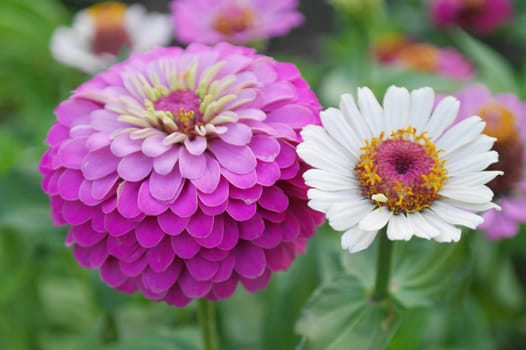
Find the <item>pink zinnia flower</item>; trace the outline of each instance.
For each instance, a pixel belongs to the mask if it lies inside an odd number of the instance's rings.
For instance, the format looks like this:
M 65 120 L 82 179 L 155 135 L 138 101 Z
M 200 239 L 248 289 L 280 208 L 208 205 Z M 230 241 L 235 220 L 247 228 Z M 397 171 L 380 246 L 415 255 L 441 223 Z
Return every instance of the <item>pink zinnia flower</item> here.
M 461 101 L 459 113 L 460 120 L 474 114 L 479 115 L 486 123 L 485 133 L 490 136 L 498 138 L 493 147 L 499 154 L 499 161 L 488 168 L 492 170 L 504 170 L 504 175 L 496 178 L 488 184 L 495 194 L 497 204 L 501 205 L 502 211 L 492 209 L 483 214 L 484 222 L 478 227 L 485 232 L 489 238 L 496 239 L 511 237 L 518 232 L 520 223 L 526 222 L 526 104 L 522 103 L 515 95 L 508 93 L 493 95 L 484 85 L 477 85 L 466 88 L 455 95 Z
M 415 42 L 399 34 L 389 34 L 379 38 L 375 44 L 373 50 L 378 60 L 382 63 L 425 73 L 432 73 L 446 76 L 450 78 L 461 80 L 471 79 L 473 76 L 473 66 L 459 51 L 453 48 L 440 48 L 429 44 L 423 43 Z
M 251 49 L 222 44 L 212 47 L 194 44 L 186 48 L 161 48 L 145 54 L 134 54 L 128 61 L 114 66 L 81 86 L 56 109 L 57 120 L 46 137 L 49 148 L 41 160 L 40 170 L 44 175 L 43 188 L 50 197 L 54 224 L 71 226 L 65 244 L 74 247 L 74 256 L 83 267 L 100 269 L 101 278 L 110 286 L 128 294 L 140 290 L 147 298 L 182 306 L 194 298 L 222 299 L 231 296 L 239 281 L 250 292 L 266 287 L 272 272 L 288 269 L 297 253 L 304 251 L 306 243 L 322 220 L 322 216 L 308 208 L 306 190 L 302 175 L 306 167 L 295 154 L 295 147 L 300 140 L 299 131 L 305 125 L 319 122 L 320 104 L 295 66 L 257 54 Z
M 454 25 L 459 25 L 467 29 L 482 33 L 489 33 L 494 31 L 499 27 L 510 20 L 513 15 L 513 9 L 509 0 L 433 0 L 430 5 L 431 15 L 433 19 L 439 26 L 444 27 Z
M 176 38 L 183 43 L 197 42 L 211 44 L 223 41 L 240 44 L 244 44 L 255 41 L 267 39 L 271 37 L 285 35 L 293 28 L 301 24 L 303 20 L 302 14 L 297 11 L 298 0 L 173 0 L 172 5 L 172 11 Z

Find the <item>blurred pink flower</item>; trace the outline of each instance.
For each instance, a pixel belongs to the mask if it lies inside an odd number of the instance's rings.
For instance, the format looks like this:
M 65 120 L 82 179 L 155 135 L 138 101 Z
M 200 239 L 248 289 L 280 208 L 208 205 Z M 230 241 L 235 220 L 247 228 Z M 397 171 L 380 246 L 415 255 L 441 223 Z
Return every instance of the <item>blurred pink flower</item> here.
M 490 170 L 504 170 L 504 175 L 496 178 L 488 184 L 495 194 L 496 202 L 501 206 L 502 212 L 492 209 L 483 214 L 484 222 L 478 227 L 485 232 L 490 239 L 497 239 L 511 237 L 518 233 L 520 223 L 526 222 L 526 104 L 520 101 L 514 94 L 508 93 L 493 95 L 484 85 L 474 85 L 459 92 L 455 95 L 460 101 L 459 120 L 475 114 L 480 116 L 486 123 L 485 133 L 490 136 L 498 138 L 493 147 L 499 154 L 499 161 L 488 168 Z
M 430 5 L 431 16 L 436 23 L 442 27 L 457 25 L 461 26 L 468 30 L 480 33 L 490 33 L 494 31 L 499 27 L 509 21 L 513 16 L 513 9 L 509 0 L 433 0 Z
M 461 80 L 473 78 L 473 66 L 459 51 L 453 48 L 441 48 L 428 44 L 413 41 L 397 33 L 390 33 L 379 38 L 376 42 L 373 49 L 376 57 L 382 63 L 427 73 L 433 73 L 443 75 L 451 78 Z
M 245 44 L 251 42 L 268 39 L 271 37 L 285 35 L 293 28 L 301 24 L 303 20 L 302 14 L 297 10 L 298 0 L 174 0 L 171 4 L 176 38 L 183 43 L 197 42 L 211 44 L 223 41 L 239 44 Z
M 145 54 L 135 54 L 127 61 L 112 67 L 81 86 L 56 109 L 57 120 L 47 136 L 48 150 L 41 159 L 40 169 L 44 176 L 43 189 L 50 197 L 53 222 L 58 225 L 71 225 L 65 244 L 74 247 L 74 257 L 83 267 L 100 269 L 101 278 L 113 288 L 129 294 L 139 290 L 148 298 L 182 306 L 194 298 L 222 299 L 231 296 L 240 281 L 249 292 L 266 287 L 272 272 L 288 269 L 297 254 L 304 251 L 307 241 L 324 218 L 307 206 L 306 188 L 302 176 L 306 166 L 296 155 L 295 147 L 300 140 L 299 130 L 309 123 L 319 124 L 320 104 L 294 65 L 277 62 L 269 57 L 255 54 L 253 50 L 222 43 L 213 47 L 193 43 L 185 50 L 178 48 L 161 48 Z

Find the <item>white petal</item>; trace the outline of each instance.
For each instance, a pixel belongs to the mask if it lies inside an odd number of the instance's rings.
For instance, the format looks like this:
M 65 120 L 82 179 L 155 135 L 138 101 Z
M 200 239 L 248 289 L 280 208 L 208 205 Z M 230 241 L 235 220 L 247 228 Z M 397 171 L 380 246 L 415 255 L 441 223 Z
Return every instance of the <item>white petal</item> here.
M 357 135 L 357 140 L 359 144 L 364 144 L 365 140 L 371 138 L 372 134 L 366 122 L 357 107 L 353 97 L 351 94 L 342 94 L 340 101 L 340 109 L 342 112 L 344 118 L 351 128 Z
M 463 159 L 463 160 L 459 157 L 452 160 L 448 160 L 445 165 L 448 171 L 448 175 L 451 177 L 458 176 L 462 176 L 466 173 L 470 173 L 478 171 L 485 169 L 490 165 L 498 161 L 498 153 L 495 151 L 486 152 L 477 154 L 473 154 Z
M 492 202 L 482 203 L 481 204 L 475 203 L 470 203 L 449 198 L 443 198 L 439 200 L 443 202 L 444 202 L 456 207 L 477 212 L 480 212 L 492 209 L 501 210 L 500 206 Z
M 126 12 L 125 24 L 126 28 L 130 34 L 134 52 L 135 51 L 145 51 L 161 45 L 165 45 L 170 41 L 172 28 L 170 18 L 169 16 L 156 13 L 146 13 L 146 12 L 143 6 L 136 4 L 129 7 Z
M 330 208 L 338 203 L 353 201 L 358 201 L 363 200 L 363 198 L 358 191 L 354 190 L 334 191 L 329 192 L 323 191 L 316 189 L 308 189 L 307 195 L 310 200 L 308 204 L 311 208 L 323 212 L 327 212 Z
M 370 89 L 366 87 L 358 89 L 358 104 L 360 108 L 361 113 L 371 132 L 373 136 L 377 136 L 383 131 L 385 127 L 384 118 L 384 114 L 382 108 L 374 95 Z
M 420 212 L 412 212 L 414 213 L 408 214 L 407 218 L 411 223 L 413 227 L 415 236 L 427 239 L 431 239 L 431 238 L 436 236 L 440 233 L 437 228 L 431 225 L 426 219 Z
M 385 123 L 386 123 L 386 127 L 385 132 L 389 135 L 391 131 L 394 131 L 408 126 L 408 119 L 410 104 L 410 96 L 407 89 L 394 86 L 390 86 L 385 94 L 383 102 Z
M 341 242 L 342 248 L 347 250 L 351 253 L 355 253 L 368 248 L 376 236 L 377 231 L 363 231 L 356 227 L 353 227 L 344 233 L 341 238 Z
M 493 193 L 488 187 L 483 185 L 475 186 L 452 186 L 446 185 L 439 191 L 439 195 L 464 202 L 482 204 L 491 201 L 493 197 Z
M 437 214 L 449 223 L 455 225 L 462 225 L 472 229 L 474 229 L 483 222 L 482 217 L 473 213 L 460 209 L 443 202 L 439 201 L 435 201 L 432 205 L 430 209 L 434 211 Z
M 384 227 L 393 215 L 392 211 L 386 208 L 381 207 L 376 209 L 371 212 L 364 218 L 360 220 L 359 225 L 359 229 L 367 231 L 377 231 Z
M 432 238 L 439 242 L 456 242 L 460 240 L 461 234 L 461 229 L 449 224 L 432 211 L 431 210 L 427 210 L 422 212 L 422 214 L 427 221 L 439 231 L 439 234 Z
M 477 115 L 466 119 L 455 125 L 450 129 L 446 131 L 442 137 L 440 137 L 436 143 L 437 148 L 444 150 L 442 157 L 457 149 L 475 140 L 481 133 L 484 130 L 485 124 Z
M 352 176 L 348 176 L 340 174 L 332 173 L 324 170 L 316 169 L 310 169 L 305 172 L 303 176 L 306 184 L 310 187 L 317 188 L 324 191 L 337 191 L 351 189 L 359 189 L 360 187 L 359 183 Z
M 482 185 L 486 184 L 492 180 L 497 176 L 504 174 L 502 171 L 480 171 L 477 172 L 462 174 L 462 176 L 450 177 L 447 183 L 452 186 L 473 186 Z
M 410 91 L 411 92 L 410 110 L 409 112 L 407 121 L 409 126 L 413 126 L 419 133 L 423 132 L 425 126 L 428 122 L 434 103 L 435 96 L 433 89 L 426 87 Z
M 362 200 L 358 201 L 352 201 L 336 204 L 329 209 L 326 216 L 330 224 L 334 229 L 339 231 L 346 230 L 355 225 L 375 208 L 375 206 L 371 204 L 369 200 Z
M 398 214 L 392 216 L 389 220 L 387 231 L 387 237 L 391 240 L 408 240 L 414 235 L 414 230 L 410 222 L 409 222 L 404 214 Z
M 460 104 L 458 100 L 452 96 L 448 96 L 441 101 L 435 109 L 430 118 L 425 128 L 432 140 L 436 140 L 450 124 L 454 121 L 457 116 Z
M 340 111 L 334 108 L 329 108 L 321 113 L 321 120 L 323 125 L 330 136 L 348 150 L 351 155 L 357 160 L 361 153 L 360 148 L 364 145 L 358 139 L 354 131 L 346 122 Z

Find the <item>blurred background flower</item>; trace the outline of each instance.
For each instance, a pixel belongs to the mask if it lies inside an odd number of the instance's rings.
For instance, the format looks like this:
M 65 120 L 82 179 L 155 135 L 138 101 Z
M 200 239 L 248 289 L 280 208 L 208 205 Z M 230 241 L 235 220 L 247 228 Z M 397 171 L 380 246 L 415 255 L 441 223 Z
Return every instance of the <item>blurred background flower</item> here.
M 145 51 L 161 45 L 166 45 L 170 40 L 172 33 L 169 16 L 156 13 L 147 13 L 145 8 L 139 4 L 128 6 L 122 2 L 100 2 L 78 12 L 75 16 L 71 27 L 62 26 L 56 29 L 51 38 L 50 47 L 53 56 L 59 61 L 65 64 L 79 69 L 87 73 L 95 73 L 104 69 L 115 63 L 120 55 L 126 57 L 129 52 Z

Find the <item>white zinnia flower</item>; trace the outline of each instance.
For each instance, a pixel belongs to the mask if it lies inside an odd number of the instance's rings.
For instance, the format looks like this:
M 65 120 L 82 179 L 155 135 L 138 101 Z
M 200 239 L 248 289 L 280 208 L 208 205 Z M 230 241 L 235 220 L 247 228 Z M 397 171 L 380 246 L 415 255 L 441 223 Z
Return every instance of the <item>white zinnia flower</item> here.
M 342 247 L 353 253 L 367 248 L 374 239 L 378 231 L 387 225 L 387 237 L 392 240 L 409 240 L 413 235 L 442 242 L 458 241 L 462 230 L 454 225 L 461 225 L 474 229 L 484 220 L 474 212 L 499 207 L 492 203 L 493 193 L 485 184 L 503 172 L 497 171 L 482 171 L 489 165 L 498 161 L 498 153 L 490 150 L 495 140 L 481 133 L 486 124 L 477 116 L 472 116 L 451 127 L 457 115 L 460 103 L 453 97 L 444 98 L 433 111 L 434 91 L 428 87 L 410 91 L 406 89 L 392 86 L 387 90 L 382 107 L 368 88 L 358 89 L 358 108 L 350 94 L 341 96 L 340 109 L 330 108 L 321 113 L 322 126 L 309 125 L 300 133 L 305 141 L 298 146 L 298 153 L 312 168 L 304 174 L 306 182 L 311 188 L 308 193 L 310 207 L 325 213 L 330 225 L 336 230 L 345 231 L 341 239 Z
M 116 61 L 118 56 L 123 50 L 132 51 L 145 51 L 160 45 L 166 44 L 170 41 L 172 29 L 169 16 L 156 13 L 147 13 L 142 5 L 133 5 L 129 7 L 122 3 L 116 2 L 104 2 L 94 5 L 77 13 L 74 18 L 72 27 L 58 27 L 52 35 L 50 46 L 51 52 L 55 59 L 67 65 L 73 66 L 87 73 L 95 73 L 108 67 Z

